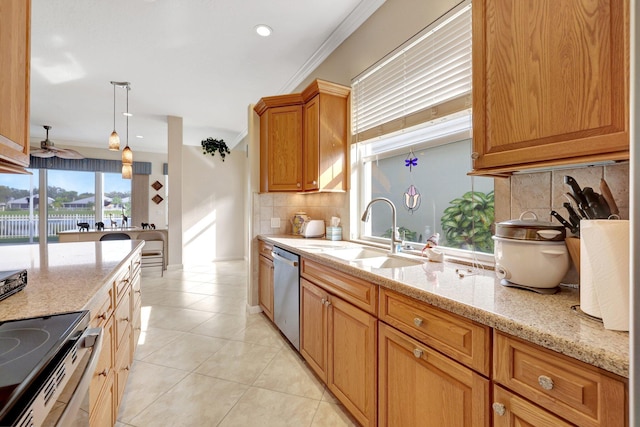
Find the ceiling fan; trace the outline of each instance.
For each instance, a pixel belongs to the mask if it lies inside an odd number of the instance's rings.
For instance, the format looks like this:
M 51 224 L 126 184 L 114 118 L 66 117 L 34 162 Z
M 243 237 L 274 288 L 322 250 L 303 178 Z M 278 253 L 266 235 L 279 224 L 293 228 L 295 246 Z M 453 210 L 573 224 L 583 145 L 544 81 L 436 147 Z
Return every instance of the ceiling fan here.
M 67 159 L 84 159 L 83 155 L 76 151 L 71 149 L 64 149 L 55 147 L 53 142 L 49 140 L 48 135 L 51 125 L 43 125 L 46 131 L 46 139 L 40 142 L 40 149 L 34 148 L 30 149 L 30 154 L 35 157 L 48 158 L 56 156 L 60 158 Z

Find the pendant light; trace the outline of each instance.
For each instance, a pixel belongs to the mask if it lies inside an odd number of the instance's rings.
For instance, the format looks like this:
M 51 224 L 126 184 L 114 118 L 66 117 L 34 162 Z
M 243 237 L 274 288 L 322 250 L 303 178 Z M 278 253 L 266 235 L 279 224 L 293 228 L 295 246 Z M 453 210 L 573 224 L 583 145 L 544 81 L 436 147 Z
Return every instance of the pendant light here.
M 113 116 L 114 124 L 113 131 L 109 138 L 109 143 L 108 148 L 112 151 L 119 151 L 120 147 L 120 140 L 119 136 L 116 131 L 115 127 L 116 109 L 116 94 L 115 96 L 117 82 L 112 81 L 110 82 L 113 86 L 113 94 L 114 92 L 113 101 Z
M 129 128 L 128 126 L 130 114 L 129 115 L 128 97 L 128 93 L 130 90 L 130 83 L 127 82 L 125 87 L 126 93 L 126 114 L 125 112 L 126 120 L 126 145 L 122 152 L 122 179 L 131 179 L 132 175 L 133 153 L 128 144 L 128 140 Z

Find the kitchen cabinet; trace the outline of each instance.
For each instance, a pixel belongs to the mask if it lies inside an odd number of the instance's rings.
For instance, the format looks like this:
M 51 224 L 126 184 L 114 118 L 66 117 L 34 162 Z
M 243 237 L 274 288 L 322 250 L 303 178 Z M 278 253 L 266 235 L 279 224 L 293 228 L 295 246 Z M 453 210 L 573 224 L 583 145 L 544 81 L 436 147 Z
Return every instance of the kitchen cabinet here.
M 93 327 L 103 327 L 104 332 L 103 347 L 89 389 L 89 410 L 91 427 L 106 425 L 113 426 L 133 360 L 133 356 L 140 331 L 141 320 L 140 313 L 141 304 L 140 279 L 141 253 L 139 249 L 115 274 L 113 280 L 96 296 L 95 305 L 90 309 L 92 318 L 91 323 Z
M 266 316 L 273 322 L 274 320 L 273 316 L 274 268 L 273 259 L 271 253 L 273 246 L 264 242 L 260 241 L 259 246 L 258 269 L 259 269 L 258 280 L 259 304 Z
M 30 26 L 31 0 L 3 0 L 0 4 L 0 51 L 3 59 L 0 63 L 0 73 L 2 80 L 0 87 L 0 136 L 0 172 L 24 172 L 23 167 L 29 167 L 29 119 L 30 79 Z
M 493 375 L 494 382 L 505 388 L 507 392 L 494 394 L 494 426 L 520 425 L 516 420 L 525 420 L 529 425 L 536 426 L 562 425 L 549 422 L 555 417 L 559 417 L 571 423 L 586 427 L 605 426 L 609 427 L 626 426 L 628 417 L 626 380 L 607 372 L 557 353 L 499 332 L 495 332 Z M 510 392 L 520 395 L 525 400 L 515 399 Z
M 348 131 L 348 107 L 350 88 L 319 80 L 315 80 L 302 94 L 304 102 L 303 131 L 303 156 L 304 160 L 303 175 L 303 191 L 323 190 L 328 191 L 347 191 L 347 171 L 346 156 Z
M 380 322 L 379 327 L 379 426 L 421 426 L 446 427 L 450 426 L 465 427 L 489 426 L 490 416 L 489 405 L 489 380 L 392 327 Z
M 300 352 L 309 365 L 326 384 L 329 389 L 336 397 L 363 426 L 377 426 L 377 353 L 377 318 L 348 301 L 351 297 L 342 298 L 337 295 L 344 292 L 339 288 L 348 283 L 348 276 L 324 267 L 324 277 L 314 275 L 316 264 L 302 258 L 301 299 L 300 313 L 301 335 Z M 357 289 L 362 285 L 360 279 L 352 278 Z M 336 287 L 332 286 L 334 281 L 340 284 Z M 324 280 L 333 275 L 334 280 Z
M 493 427 L 516 427 L 521 426 L 544 427 L 570 427 L 573 425 L 566 422 L 558 417 L 499 386 L 494 386 L 493 393 L 494 404 L 493 405 L 494 412 Z
M 260 117 L 260 192 L 341 191 L 347 190 L 347 149 L 349 88 L 325 81 L 316 80 L 301 93 L 266 97 L 259 100 L 254 109 Z
M 473 174 L 499 175 L 525 169 L 580 163 L 629 159 L 629 1 L 545 0 L 530 2 L 514 0 L 480 0 L 473 3 Z
M 489 399 L 490 382 L 491 332 L 490 328 L 392 291 L 382 288 L 380 292 L 378 355 L 379 376 L 378 393 L 380 426 L 488 426 L 490 418 Z

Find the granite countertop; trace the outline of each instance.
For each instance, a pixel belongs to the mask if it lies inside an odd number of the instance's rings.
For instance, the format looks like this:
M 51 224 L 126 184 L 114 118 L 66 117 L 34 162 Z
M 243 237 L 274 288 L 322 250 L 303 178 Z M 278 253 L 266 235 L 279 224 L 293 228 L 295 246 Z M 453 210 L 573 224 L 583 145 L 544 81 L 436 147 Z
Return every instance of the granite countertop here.
M 544 295 L 525 290 L 502 286 L 492 270 L 484 270 L 450 262 L 438 263 L 426 261 L 414 266 L 379 269 L 341 260 L 326 253 L 328 249 L 361 245 L 353 242 L 304 239 L 288 236 L 260 235 L 260 239 L 297 253 L 301 256 L 433 305 L 499 330 L 627 378 L 629 377 L 629 333 L 605 330 L 602 323 L 572 309 L 579 304 L 579 292 L 577 288 L 561 286 L 560 292 L 552 295 Z
M 57 243 L 48 244 L 42 248 L 38 245 L 12 245 L 0 246 L 0 271 L 27 269 L 27 284 L 24 289 L 0 302 L 0 321 L 46 315 L 55 313 L 88 309 L 96 293 L 106 284 L 113 280 L 119 268 L 125 264 L 131 254 L 143 246 L 145 242 L 134 240 L 121 240 L 117 241 Z

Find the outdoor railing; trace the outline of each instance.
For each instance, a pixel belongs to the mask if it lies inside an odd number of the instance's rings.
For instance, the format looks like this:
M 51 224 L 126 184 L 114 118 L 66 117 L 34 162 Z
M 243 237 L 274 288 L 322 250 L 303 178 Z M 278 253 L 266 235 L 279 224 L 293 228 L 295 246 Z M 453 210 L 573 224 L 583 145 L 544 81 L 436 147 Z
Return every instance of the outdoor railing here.
M 0 239 L 7 239 L 39 237 L 39 215 L 35 215 L 31 218 L 25 215 L 4 215 L 0 217 Z M 68 214 L 60 215 L 49 215 L 47 221 L 47 236 L 56 236 L 58 232 L 69 230 L 78 230 L 77 222 L 85 222 L 89 223 L 91 229 L 95 228 L 95 219 L 94 215 Z M 107 225 L 107 220 L 102 221 Z

